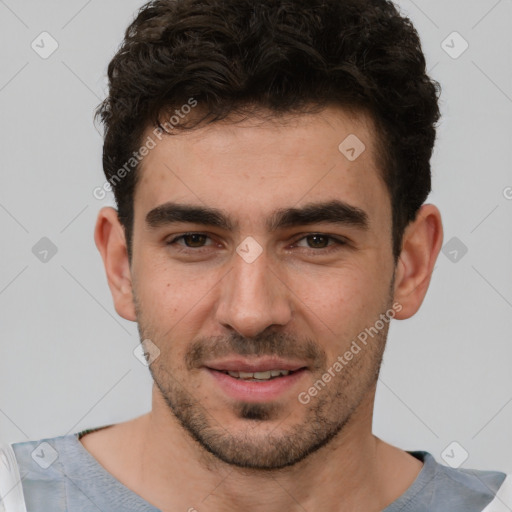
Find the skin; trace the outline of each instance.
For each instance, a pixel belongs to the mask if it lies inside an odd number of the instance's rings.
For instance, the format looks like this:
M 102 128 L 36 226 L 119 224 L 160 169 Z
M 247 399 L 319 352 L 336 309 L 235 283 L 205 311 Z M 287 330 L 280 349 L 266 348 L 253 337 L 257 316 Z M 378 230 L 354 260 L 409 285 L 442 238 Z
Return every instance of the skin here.
M 83 446 L 122 483 L 161 510 L 234 511 L 276 512 L 282 510 L 381 511 L 407 490 L 423 467 L 421 461 L 372 435 L 372 418 L 377 378 L 386 341 L 388 324 L 306 405 L 297 399 L 299 393 L 309 389 L 349 348 L 352 341 L 396 303 L 395 319 L 407 319 L 416 313 L 425 297 L 443 236 L 440 212 L 434 205 L 423 205 L 415 221 L 406 228 L 400 257 L 396 265 L 392 255 L 390 196 L 378 170 L 373 123 L 364 115 L 352 115 L 338 107 L 329 107 L 320 113 L 263 120 L 252 117 L 238 123 L 228 120 L 163 138 L 143 161 L 134 200 L 133 259 L 128 259 L 124 232 L 112 207 L 100 210 L 94 238 L 101 254 L 117 312 L 126 319 L 138 322 L 141 339 L 150 339 L 161 352 L 150 367 L 154 381 L 151 413 L 82 437 Z M 276 399 L 262 402 L 240 401 L 228 397 L 202 365 L 221 356 L 238 354 L 248 359 L 273 354 L 306 362 L 307 369 L 295 384 Z M 343 201 L 367 213 L 368 228 L 323 221 L 269 231 L 266 223 L 275 210 L 335 200 Z M 234 223 L 233 230 L 187 222 L 147 225 L 147 213 L 169 202 L 221 209 Z M 350 133 L 365 143 L 367 149 L 352 163 L 337 148 Z M 263 252 L 250 264 L 235 251 L 247 237 L 255 238 Z M 180 239 L 169 246 L 170 241 L 187 232 L 203 233 L 208 237 Z M 332 238 L 311 238 L 316 234 L 345 240 L 345 245 L 337 245 Z

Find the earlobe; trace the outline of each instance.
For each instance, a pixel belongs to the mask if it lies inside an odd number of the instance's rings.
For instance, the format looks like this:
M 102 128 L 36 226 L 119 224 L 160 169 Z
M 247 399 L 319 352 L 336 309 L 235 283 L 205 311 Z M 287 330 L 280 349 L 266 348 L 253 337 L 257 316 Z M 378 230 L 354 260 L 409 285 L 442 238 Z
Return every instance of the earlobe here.
M 395 291 L 394 300 L 402 305 L 402 310 L 396 315 L 396 319 L 405 319 L 414 315 L 421 305 L 427 292 L 434 266 L 441 248 L 443 239 L 443 232 L 441 216 L 439 210 L 434 205 L 426 204 L 421 207 L 415 220 L 408 225 L 404 233 L 401 253 L 397 265 L 395 281 Z
M 102 257 L 107 277 L 108 282 L 112 295 L 116 311 L 119 315 L 128 320 L 135 321 L 136 319 L 132 288 L 132 280 L 124 230 L 118 219 L 117 211 L 109 207 L 104 207 L 99 212 L 96 224 L 94 237 L 96 245 Z

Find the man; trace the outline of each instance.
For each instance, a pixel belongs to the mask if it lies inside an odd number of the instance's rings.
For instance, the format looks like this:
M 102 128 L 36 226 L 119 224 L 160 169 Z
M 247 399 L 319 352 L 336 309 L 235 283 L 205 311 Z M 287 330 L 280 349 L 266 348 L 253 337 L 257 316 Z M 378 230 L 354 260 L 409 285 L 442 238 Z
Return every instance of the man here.
M 5 446 L 0 454 L 4 463 L 0 488 L 6 511 L 265 511 L 388 512 L 439 511 L 462 512 L 510 510 L 512 486 L 505 473 L 444 467 L 425 451 L 405 452 L 371 434 L 376 385 L 390 322 L 415 315 L 425 296 L 443 239 L 440 211 L 425 201 L 430 191 L 430 160 L 438 117 L 437 86 L 425 73 L 425 61 L 415 29 L 385 0 L 158 0 L 143 6 L 109 67 L 110 93 L 98 112 L 105 126 L 104 167 L 108 186 L 114 189 L 118 209 L 104 208 L 99 213 L 95 236 L 118 314 L 137 323 L 154 382 L 151 412 L 133 420 L 66 436 Z

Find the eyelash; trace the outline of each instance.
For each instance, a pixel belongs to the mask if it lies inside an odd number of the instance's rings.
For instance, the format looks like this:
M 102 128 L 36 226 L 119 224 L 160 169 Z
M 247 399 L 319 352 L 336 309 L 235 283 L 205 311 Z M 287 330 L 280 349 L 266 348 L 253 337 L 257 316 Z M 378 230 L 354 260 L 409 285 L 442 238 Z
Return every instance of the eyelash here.
M 305 235 L 293 242 L 295 244 L 307 238 L 316 236 L 325 238 L 329 241 L 333 241 L 335 243 L 323 248 L 302 248 L 315 253 L 327 254 L 338 249 L 342 246 L 348 245 L 348 242 L 344 239 L 335 237 L 321 233 L 310 233 Z M 205 236 L 211 240 L 211 237 L 205 233 L 199 232 L 189 232 L 175 237 L 167 242 L 166 245 L 171 246 L 176 244 L 180 240 L 184 239 L 185 237 L 194 235 Z M 187 247 L 186 245 L 178 250 L 185 253 L 198 253 L 208 246 L 197 247 L 199 248 Z

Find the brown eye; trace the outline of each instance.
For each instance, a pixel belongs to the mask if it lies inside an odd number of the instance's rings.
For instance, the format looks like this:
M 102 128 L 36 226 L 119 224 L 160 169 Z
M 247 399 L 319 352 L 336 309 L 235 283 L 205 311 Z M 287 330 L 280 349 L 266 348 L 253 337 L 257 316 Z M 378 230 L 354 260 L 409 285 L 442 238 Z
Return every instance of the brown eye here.
M 308 240 L 308 245 L 313 248 L 324 248 L 328 246 L 328 243 L 330 239 L 330 237 L 322 235 L 311 235 L 305 238 Z
M 183 249 L 191 248 L 194 249 L 198 249 L 212 245 L 207 243 L 210 239 L 209 235 L 202 233 L 185 233 L 185 234 L 178 236 L 167 242 L 167 245 L 180 247 Z
M 190 234 L 186 235 L 183 235 L 183 242 L 184 240 L 186 246 L 189 247 L 195 248 L 202 247 L 206 241 L 208 237 L 206 235 L 200 234 Z
M 343 238 L 339 238 L 325 234 L 319 233 L 315 233 L 306 235 L 299 239 L 294 245 L 299 248 L 308 250 L 309 248 L 311 254 L 316 254 L 320 255 L 341 249 L 343 246 L 347 245 L 347 241 Z

